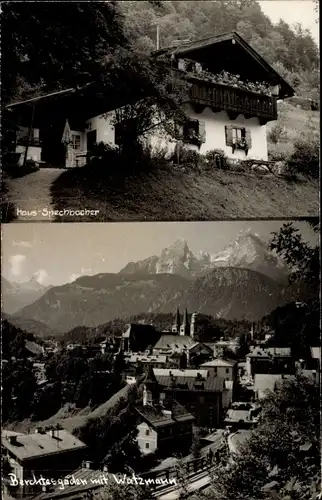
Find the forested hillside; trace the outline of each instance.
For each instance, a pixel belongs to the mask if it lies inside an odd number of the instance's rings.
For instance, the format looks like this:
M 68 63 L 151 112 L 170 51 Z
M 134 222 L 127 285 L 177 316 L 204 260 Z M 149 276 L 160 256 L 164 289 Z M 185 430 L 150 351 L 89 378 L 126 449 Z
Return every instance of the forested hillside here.
M 265 16 L 257 0 L 213 0 L 196 2 L 186 1 L 163 1 L 159 2 L 139 1 L 122 1 L 118 3 L 124 16 L 125 33 L 138 50 L 146 52 L 156 49 L 157 27 L 159 24 L 160 42 L 160 48 L 168 46 L 177 41 L 189 41 L 235 30 L 275 68 L 296 90 L 298 94 L 317 100 L 319 96 L 319 53 L 318 48 L 309 31 L 302 28 L 300 24 L 292 27 L 282 20 L 274 25 L 269 18 Z

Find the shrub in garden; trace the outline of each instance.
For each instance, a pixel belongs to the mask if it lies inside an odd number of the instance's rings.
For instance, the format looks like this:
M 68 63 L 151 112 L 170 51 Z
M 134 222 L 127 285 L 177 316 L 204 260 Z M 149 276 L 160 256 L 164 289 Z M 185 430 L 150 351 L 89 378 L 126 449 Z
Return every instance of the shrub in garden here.
M 210 168 L 215 168 L 228 169 L 229 167 L 228 157 L 226 155 L 223 150 L 219 149 L 209 150 L 204 156 L 206 162 Z
M 294 142 L 294 151 L 288 161 L 289 167 L 295 167 L 297 171 L 304 174 L 314 178 L 319 178 L 319 142 L 317 138 L 307 139 L 300 139 Z
M 286 131 L 284 127 L 284 126 L 277 122 L 274 126 L 273 126 L 268 134 L 268 139 L 270 143 L 276 144 L 285 138 L 286 138 Z

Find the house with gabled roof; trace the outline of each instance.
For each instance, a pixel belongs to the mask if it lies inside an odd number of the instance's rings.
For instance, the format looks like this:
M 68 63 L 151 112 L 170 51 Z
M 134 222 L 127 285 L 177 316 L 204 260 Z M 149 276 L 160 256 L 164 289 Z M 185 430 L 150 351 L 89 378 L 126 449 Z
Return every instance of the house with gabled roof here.
M 87 447 L 83 442 L 65 430 L 52 428 L 49 432 L 38 428 L 36 432 L 27 434 L 19 433 L 3 429 L 1 443 L 3 456 L 6 457 L 11 468 L 11 472 L 17 479 L 21 483 L 17 485 L 11 485 L 11 480 L 7 481 L 7 486 L 8 490 L 13 496 L 24 497 L 35 494 L 42 489 L 40 485 L 27 484 L 27 480 L 32 480 L 35 474 L 38 478 L 42 476 L 46 479 L 54 479 L 74 470 L 80 465 L 84 457 L 84 453 Z
M 181 44 L 176 47 L 163 48 L 153 53 L 152 57 L 159 63 L 168 67 L 174 77 L 188 82 L 190 87 L 187 102 L 183 105 L 187 121 L 181 128 L 181 141 L 187 148 L 196 150 L 203 154 L 218 148 L 233 160 L 252 159 L 262 161 L 267 161 L 266 123 L 278 119 L 277 101 L 294 96 L 294 90 L 272 66 L 235 31 Z M 127 104 L 114 96 L 104 94 L 104 89 L 97 90 L 90 83 L 81 88 L 72 88 L 9 105 L 7 109 L 11 110 L 13 119 L 21 124 L 16 139 L 16 151 L 22 155 L 55 166 L 73 167 L 83 165 L 95 144 L 101 142 L 116 146 L 122 145 L 123 122 L 115 123 L 116 110 Z M 152 146 L 166 147 L 171 154 L 175 149 L 177 142 L 165 136 L 160 123 L 146 138 Z M 68 152 L 63 148 L 62 140 L 68 136 Z
M 192 442 L 192 425 L 194 421 L 194 416 L 183 406 L 175 400 L 167 398 L 154 373 L 152 366 L 150 365 L 143 381 L 143 392 L 142 403 L 135 406 L 138 417 L 138 423 L 137 427 L 138 433 L 137 440 L 140 451 L 144 454 L 148 454 L 157 451 L 162 454 L 163 452 L 168 453 L 170 449 L 176 449 L 177 452 L 187 452 Z
M 228 359 L 221 358 L 217 358 L 204 363 L 199 367 L 209 370 L 209 373 L 213 376 L 217 376 L 222 378 L 225 380 L 235 382 L 237 378 L 237 361 Z

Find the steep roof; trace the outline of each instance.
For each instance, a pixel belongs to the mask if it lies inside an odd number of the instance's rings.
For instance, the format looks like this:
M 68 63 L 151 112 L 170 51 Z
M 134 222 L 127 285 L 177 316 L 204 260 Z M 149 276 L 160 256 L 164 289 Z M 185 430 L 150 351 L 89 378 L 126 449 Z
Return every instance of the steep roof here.
M 155 345 L 153 349 L 167 350 L 171 350 L 175 351 L 178 350 L 189 349 L 195 342 L 191 337 L 182 335 L 168 334 L 163 334 Z
M 246 357 L 254 358 L 258 358 L 269 359 L 270 357 L 268 353 L 263 350 L 263 349 L 259 347 L 255 347 L 255 348 L 252 352 L 248 353 Z
M 222 57 L 227 60 L 234 54 L 236 54 L 236 46 L 239 50 L 238 55 L 244 54 L 248 60 L 258 67 L 260 71 L 268 77 L 274 85 L 281 84 L 281 90 L 280 97 L 290 97 L 294 95 L 294 90 L 286 80 L 254 49 L 244 40 L 242 36 L 235 31 L 227 33 L 221 34 L 181 44 L 181 46 L 164 48 L 154 52 L 153 55 L 156 57 L 164 56 L 175 57 L 186 57 L 194 59 L 198 53 L 201 54 L 210 49 L 216 51 L 217 57 Z M 216 58 L 215 52 L 212 57 Z M 231 44 L 234 48 L 230 47 Z
M 224 388 L 224 379 L 220 377 L 209 377 L 205 379 L 199 379 L 191 377 L 174 377 L 163 375 L 156 377 L 160 385 L 167 388 L 172 388 L 176 390 L 197 391 L 219 392 L 219 393 L 223 392 Z
M 150 364 L 146 373 L 144 380 L 143 379 L 143 384 L 147 385 L 148 384 L 157 384 L 157 380 L 155 375 L 154 372 L 152 365 Z
M 237 363 L 237 361 L 228 359 L 223 359 L 220 358 L 209 361 L 208 361 L 202 364 L 201 367 L 232 367 L 236 365 Z
M 152 325 L 140 324 L 142 323 L 135 324 L 133 323 L 129 325 L 127 329 L 122 335 L 123 338 L 129 338 L 131 334 L 138 335 L 146 335 L 152 332 L 155 333 L 156 331 L 154 326 Z
M 19 434 L 16 438 L 16 444 L 12 444 L 8 438 L 13 435 L 8 433 L 8 431 L 4 430 L 2 432 L 2 445 L 21 461 L 56 454 L 73 450 L 86 448 L 85 444 L 77 438 L 65 430 L 54 431 L 56 437 L 52 437 L 51 431 L 45 433 L 23 434 Z
M 187 409 L 175 401 L 174 401 L 169 408 L 158 405 L 139 405 L 135 407 L 136 410 L 143 419 L 145 421 L 155 428 L 173 425 L 177 422 L 185 421 L 194 420 L 194 416 L 189 413 Z
M 154 375 L 157 377 L 160 376 L 171 376 L 171 375 L 175 377 L 186 377 L 195 378 L 198 376 L 202 376 L 200 377 L 207 378 L 208 376 L 208 370 L 202 369 L 193 369 L 189 368 L 185 369 L 165 368 L 153 368 Z

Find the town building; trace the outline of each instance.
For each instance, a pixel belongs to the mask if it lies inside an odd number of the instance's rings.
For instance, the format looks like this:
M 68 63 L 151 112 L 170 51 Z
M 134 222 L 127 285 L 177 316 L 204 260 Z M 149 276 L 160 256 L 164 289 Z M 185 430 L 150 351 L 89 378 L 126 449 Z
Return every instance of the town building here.
M 291 355 L 291 349 L 288 347 L 269 347 L 258 346 L 254 347 L 251 347 L 251 351 L 246 356 L 246 373 L 249 378 L 253 378 L 257 374 L 270 374 L 268 373 L 277 374 L 291 374 L 295 372 L 295 363 Z
M 267 391 L 274 391 L 276 387 L 277 383 L 278 383 L 285 379 L 289 379 L 293 376 L 289 375 L 279 374 L 264 374 L 260 373 L 255 375 L 254 380 L 254 390 L 255 398 L 258 400 L 265 398 L 267 394 Z
M 142 324 L 130 324 L 122 335 L 122 348 L 124 352 L 140 352 L 142 353 L 147 350 L 148 347 L 153 346 L 157 342 L 160 337 L 160 333 L 156 331 L 153 325 Z
M 156 61 L 167 66 L 174 78 L 190 82 L 188 101 L 182 108 L 188 119 L 181 129 L 181 143 L 203 154 L 214 149 L 220 149 L 232 160 L 254 159 L 262 162 L 268 160 L 266 123 L 278 119 L 277 101 L 294 96 L 294 90 L 237 32 L 231 32 L 159 50 L 152 54 Z M 26 157 L 52 166 L 71 167 L 83 165 L 95 145 L 101 142 L 120 147 L 126 126 L 124 121 L 116 122 L 116 110 L 127 104 L 121 96 L 107 95 L 95 88 L 95 84 L 88 84 L 80 88 L 71 88 L 10 105 L 6 109 L 11 111 L 12 119 L 21 125 L 15 139 L 15 150 L 23 162 Z M 166 146 L 170 154 L 175 150 L 177 141 L 164 137 L 162 126 L 154 128 L 147 140 L 152 145 L 158 147 Z M 67 143 L 67 152 L 63 143 Z
M 226 385 L 225 380 L 221 378 L 209 376 L 205 377 L 197 373 L 196 377 L 175 375 L 171 373 L 168 375 L 156 375 L 156 379 L 169 399 L 179 402 L 182 405 L 195 417 L 195 425 L 202 427 L 206 427 L 213 429 L 221 424 L 224 415 L 232 399 L 232 385 Z
M 202 368 L 207 369 L 212 376 L 217 376 L 225 380 L 229 381 L 236 382 L 237 378 L 237 361 L 228 359 L 217 358 L 206 362 L 199 366 Z
M 53 479 L 66 475 L 67 472 L 75 470 L 80 464 L 84 457 L 84 453 L 87 447 L 83 442 L 65 430 L 55 429 L 49 431 L 37 430 L 37 432 L 28 434 L 18 433 L 4 429 L 2 432 L 2 454 L 8 461 L 12 472 L 19 481 L 24 482 L 28 479 L 33 479 L 34 474 L 38 477 L 43 476 L 44 478 Z M 41 486 L 38 485 L 34 486 L 24 484 L 10 487 L 10 481 L 7 481 L 7 489 L 11 496 L 20 498 L 29 496 L 35 494 L 41 490 Z
M 137 440 L 140 451 L 144 454 L 152 453 L 157 451 L 160 455 L 164 454 L 168 456 L 171 451 L 179 453 L 186 453 L 189 449 L 192 443 L 192 427 L 194 420 L 193 415 L 183 406 L 175 400 L 167 398 L 158 381 L 150 364 L 143 383 L 143 391 L 142 404 L 134 406 L 138 416 L 138 433 Z

